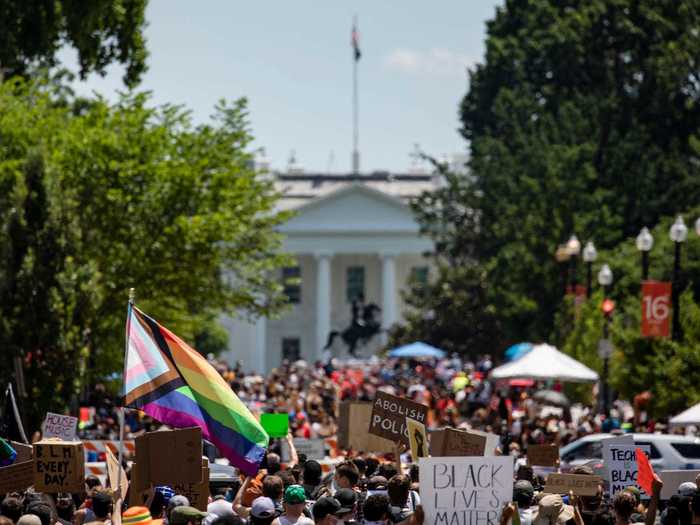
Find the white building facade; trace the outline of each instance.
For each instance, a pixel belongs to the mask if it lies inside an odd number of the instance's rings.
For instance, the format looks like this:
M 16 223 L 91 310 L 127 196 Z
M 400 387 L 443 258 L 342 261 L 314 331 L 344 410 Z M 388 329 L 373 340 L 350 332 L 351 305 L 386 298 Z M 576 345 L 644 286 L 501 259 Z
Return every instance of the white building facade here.
M 429 260 L 423 255 L 432 249 L 432 242 L 422 234 L 407 201 L 424 191 L 435 189 L 440 183 L 434 176 L 422 173 L 394 175 L 382 173 L 367 175 L 329 175 L 297 173 L 276 174 L 276 183 L 282 194 L 279 208 L 295 210 L 294 216 L 279 229 L 284 235 L 284 251 L 295 255 L 297 266 L 282 269 L 279 277 L 290 300 L 290 308 L 277 319 L 260 319 L 254 324 L 235 319 L 223 319 L 229 334 L 229 351 L 224 355 L 229 362 L 241 362 L 245 370 L 263 372 L 280 365 L 283 359 L 313 361 L 329 356 L 323 350 L 332 331 L 342 332 L 351 325 L 353 299 L 363 298 L 363 305 L 376 304 L 381 310 L 376 317 L 384 332 L 358 347 L 358 355 L 364 358 L 374 354 L 385 342 L 385 330 L 400 320 L 404 309 L 402 295 L 411 278 L 420 281 L 429 279 Z M 348 357 L 347 349 L 338 336 L 329 350 L 331 356 Z

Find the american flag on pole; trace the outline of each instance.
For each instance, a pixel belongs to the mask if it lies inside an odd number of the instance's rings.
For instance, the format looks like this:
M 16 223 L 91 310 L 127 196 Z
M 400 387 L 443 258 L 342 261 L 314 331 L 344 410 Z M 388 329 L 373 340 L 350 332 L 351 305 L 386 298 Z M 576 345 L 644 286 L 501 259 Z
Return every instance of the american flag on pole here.
M 357 30 L 357 25 L 356 20 L 353 23 L 351 35 L 351 43 L 354 51 L 354 55 L 355 61 L 359 61 L 361 57 L 361 52 L 359 46 L 359 34 Z

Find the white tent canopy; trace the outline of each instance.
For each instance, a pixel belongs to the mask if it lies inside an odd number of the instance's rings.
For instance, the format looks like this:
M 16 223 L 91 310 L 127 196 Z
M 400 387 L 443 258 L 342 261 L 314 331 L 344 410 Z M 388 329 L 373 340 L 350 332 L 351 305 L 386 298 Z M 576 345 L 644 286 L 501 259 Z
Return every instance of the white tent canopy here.
M 669 422 L 670 425 L 682 426 L 687 425 L 696 425 L 700 424 L 700 404 L 696 404 L 670 419 Z
M 596 382 L 599 378 L 597 373 L 576 360 L 559 351 L 554 347 L 547 344 L 540 344 L 533 347 L 531 351 L 517 360 L 493 369 L 490 375 L 491 379 L 514 379 L 557 380 L 571 382 Z

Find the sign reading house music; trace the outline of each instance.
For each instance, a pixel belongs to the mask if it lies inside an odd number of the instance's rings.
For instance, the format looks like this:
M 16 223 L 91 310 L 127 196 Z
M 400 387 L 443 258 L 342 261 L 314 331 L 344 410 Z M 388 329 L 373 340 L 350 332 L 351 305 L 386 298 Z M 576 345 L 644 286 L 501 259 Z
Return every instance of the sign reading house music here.
M 378 391 L 374 400 L 370 422 L 369 433 L 410 446 L 406 418 L 412 419 L 426 425 L 428 407 L 410 400 L 391 395 L 384 392 Z

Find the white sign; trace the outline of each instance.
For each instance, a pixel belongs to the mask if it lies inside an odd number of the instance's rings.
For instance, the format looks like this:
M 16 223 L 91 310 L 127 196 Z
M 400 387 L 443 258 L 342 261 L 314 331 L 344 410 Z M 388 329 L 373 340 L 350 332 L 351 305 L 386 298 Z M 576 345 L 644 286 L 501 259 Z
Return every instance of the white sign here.
M 322 460 L 326 457 L 325 450 L 325 444 L 323 439 L 315 439 L 293 438 L 294 447 L 296 448 L 298 456 L 304 454 L 308 460 Z M 289 447 L 285 439 L 281 444 L 282 448 L 282 460 L 286 462 L 291 460 L 289 453 Z
M 624 436 L 603 440 L 603 457 L 607 472 L 609 485 L 609 491 L 611 497 L 627 487 L 636 485 L 638 471 L 636 457 L 636 448 L 641 448 L 649 457 L 650 453 L 650 445 L 635 445 L 632 436 Z
M 510 456 L 494 456 L 492 457 L 451 457 L 419 458 L 419 468 L 421 501 L 425 512 L 425 525 L 498 525 L 501 511 L 506 503 L 511 501 L 513 496 L 513 480 L 514 458 Z
M 78 420 L 76 417 L 68 416 L 47 412 L 45 419 L 42 425 L 42 439 L 55 437 L 65 441 L 72 441 L 76 440 L 76 435 Z

